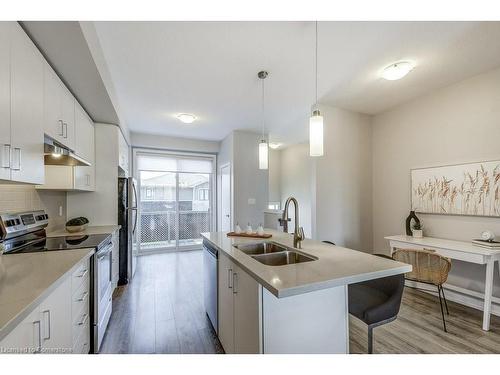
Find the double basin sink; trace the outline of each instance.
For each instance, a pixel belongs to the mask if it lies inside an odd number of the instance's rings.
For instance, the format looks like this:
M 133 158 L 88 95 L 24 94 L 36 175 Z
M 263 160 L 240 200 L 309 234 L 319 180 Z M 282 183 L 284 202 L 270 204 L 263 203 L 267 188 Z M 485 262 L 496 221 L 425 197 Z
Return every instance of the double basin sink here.
M 263 264 L 271 266 L 280 266 L 308 262 L 319 259 L 311 255 L 300 252 L 293 248 L 273 242 L 262 242 L 260 243 L 252 243 L 235 245 L 236 248 L 256 260 Z

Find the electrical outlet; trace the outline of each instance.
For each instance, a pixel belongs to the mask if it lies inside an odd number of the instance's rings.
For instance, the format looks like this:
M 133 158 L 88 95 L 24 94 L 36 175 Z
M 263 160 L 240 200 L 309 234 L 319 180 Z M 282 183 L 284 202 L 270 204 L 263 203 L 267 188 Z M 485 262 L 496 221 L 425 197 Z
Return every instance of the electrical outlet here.
M 256 203 L 256 199 L 254 198 L 248 198 L 248 204 L 251 205 L 255 205 Z
M 63 216 L 63 207 L 61 206 L 59 206 L 59 216 Z

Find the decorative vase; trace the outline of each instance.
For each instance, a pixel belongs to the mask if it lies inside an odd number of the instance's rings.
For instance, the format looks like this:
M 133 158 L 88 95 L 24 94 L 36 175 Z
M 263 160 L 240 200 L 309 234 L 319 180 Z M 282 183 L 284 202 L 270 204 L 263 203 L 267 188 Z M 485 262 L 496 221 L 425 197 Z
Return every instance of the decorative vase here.
M 420 224 L 420 221 L 413 210 L 411 212 L 410 210 L 410 214 L 406 219 L 406 233 L 408 236 L 412 236 L 411 222 L 412 218 L 415 222 L 416 223 Z
M 70 226 L 66 226 L 66 231 L 70 233 L 78 233 L 82 232 L 86 229 L 87 225 L 88 224 L 83 224 L 85 225 Z
M 423 236 L 423 231 L 421 228 L 420 230 L 412 229 L 412 236 L 415 238 L 422 238 Z

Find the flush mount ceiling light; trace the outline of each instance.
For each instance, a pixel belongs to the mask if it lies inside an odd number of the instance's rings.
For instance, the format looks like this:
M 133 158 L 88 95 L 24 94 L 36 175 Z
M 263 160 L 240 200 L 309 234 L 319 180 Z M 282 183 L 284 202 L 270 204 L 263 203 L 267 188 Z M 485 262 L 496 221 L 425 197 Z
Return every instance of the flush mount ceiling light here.
M 271 142 L 270 144 L 269 142 L 269 147 L 272 149 L 277 149 L 281 147 L 282 145 L 281 143 Z
M 318 68 L 317 70 L 318 62 L 318 23 L 316 20 L 315 29 L 315 105 L 310 118 L 309 125 L 309 135 L 310 155 L 315 157 L 323 155 L 323 117 L 320 112 L 318 108 Z
M 181 122 L 188 124 L 192 123 L 196 120 L 196 116 L 192 114 L 185 113 L 181 113 L 176 116 Z
M 387 80 L 398 80 L 406 76 L 415 66 L 414 62 L 408 61 L 400 61 L 392 64 L 386 67 L 382 72 L 382 77 Z
M 258 73 L 258 77 L 262 82 L 262 136 L 261 141 L 259 144 L 259 169 L 264 170 L 268 170 L 268 157 L 269 153 L 267 141 L 265 137 L 265 113 L 264 80 L 268 75 L 268 71 L 261 71 Z

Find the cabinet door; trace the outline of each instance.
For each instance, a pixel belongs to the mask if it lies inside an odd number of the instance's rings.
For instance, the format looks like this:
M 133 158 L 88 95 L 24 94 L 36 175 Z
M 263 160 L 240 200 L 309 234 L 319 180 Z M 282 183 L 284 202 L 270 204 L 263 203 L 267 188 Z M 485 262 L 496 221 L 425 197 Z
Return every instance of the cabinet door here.
M 41 324 L 39 311 L 38 307 L 31 313 L 4 338 L 0 343 L 3 353 L 32 353 L 39 352 L 41 345 Z
M 45 61 L 44 66 L 44 114 L 43 125 L 45 134 L 49 136 L 60 143 L 64 143 L 64 122 L 62 118 L 62 83 L 49 65 Z
M 261 331 L 260 327 L 261 317 L 261 297 L 260 284 L 239 267 L 235 266 L 233 290 L 234 296 L 234 345 L 235 353 L 240 354 L 256 354 L 260 353 Z
M 41 332 L 42 336 L 42 347 L 44 352 L 49 353 L 55 350 L 65 350 L 68 354 L 73 346 L 72 336 L 71 291 L 71 278 L 67 277 L 40 305 L 40 318 L 42 326 Z
M 234 329 L 233 288 L 233 273 L 234 267 L 232 262 L 221 252 L 219 252 L 218 281 L 218 333 L 219 339 L 226 353 L 230 354 L 235 352 L 234 347 Z
M 75 102 L 75 153 L 79 156 L 91 163 L 91 166 L 81 166 L 75 167 L 75 189 L 81 190 L 94 191 L 95 189 L 95 148 L 94 127 L 93 123 L 78 103 Z
M 11 179 L 14 181 L 38 184 L 44 183 L 43 129 L 43 58 L 19 24 L 15 23 L 12 25 L 11 64 L 11 147 Z
M 62 86 L 61 103 L 61 109 L 63 124 L 63 144 L 72 150 L 76 149 L 75 148 L 75 102 L 74 98 L 67 88 L 61 82 Z
M 0 180 L 10 180 L 11 176 L 10 167 L 11 130 L 10 129 L 10 29 L 12 26 L 12 22 L 0 22 Z

